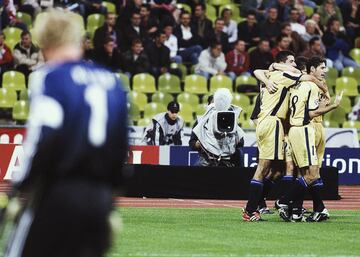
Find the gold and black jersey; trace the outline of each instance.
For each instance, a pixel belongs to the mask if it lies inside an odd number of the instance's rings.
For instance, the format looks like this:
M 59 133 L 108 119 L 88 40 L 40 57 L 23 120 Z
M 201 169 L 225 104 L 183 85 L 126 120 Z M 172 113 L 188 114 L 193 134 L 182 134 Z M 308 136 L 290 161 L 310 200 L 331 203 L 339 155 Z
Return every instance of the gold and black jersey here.
M 285 119 L 288 111 L 289 88 L 297 84 L 299 81 L 302 74 L 296 74 L 289 72 L 273 71 L 268 73 L 269 80 L 273 82 L 278 88 L 276 92 L 271 94 L 265 87 L 261 88 L 260 95 L 260 111 L 258 115 L 259 122 L 268 116 L 275 116 L 281 119 Z
M 292 89 L 290 96 L 289 107 L 291 111 L 290 114 L 290 122 L 291 126 L 303 126 L 310 123 L 309 111 L 318 109 L 319 101 L 319 90 L 317 86 L 312 82 L 302 82 L 298 85 Z

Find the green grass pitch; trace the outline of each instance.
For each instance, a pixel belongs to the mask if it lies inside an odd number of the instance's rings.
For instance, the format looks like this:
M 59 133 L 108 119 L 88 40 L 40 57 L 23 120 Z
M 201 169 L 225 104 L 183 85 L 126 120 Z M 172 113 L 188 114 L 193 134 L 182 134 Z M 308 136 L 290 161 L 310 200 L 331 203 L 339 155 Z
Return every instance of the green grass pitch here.
M 331 217 L 329 221 L 318 223 L 288 223 L 282 222 L 276 213 L 271 215 L 263 215 L 264 222 L 252 223 L 242 222 L 240 210 L 235 208 L 213 208 L 209 209 L 203 208 L 186 209 L 172 208 L 122 208 L 118 210 L 122 214 L 123 224 L 123 229 L 116 239 L 112 248 L 106 257 L 124 256 L 149 257 L 231 257 L 239 256 L 252 257 L 298 257 L 302 256 L 309 257 L 337 257 L 360 256 L 360 211 L 330 211 Z

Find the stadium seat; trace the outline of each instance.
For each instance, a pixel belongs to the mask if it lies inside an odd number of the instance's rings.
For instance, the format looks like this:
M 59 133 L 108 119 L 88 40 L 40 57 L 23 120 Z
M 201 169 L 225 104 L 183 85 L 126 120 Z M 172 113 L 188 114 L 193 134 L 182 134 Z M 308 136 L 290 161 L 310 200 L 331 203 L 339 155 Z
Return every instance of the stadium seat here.
M 360 129 L 360 121 L 345 121 L 343 124 L 343 128 L 353 128 Z
M 344 91 L 344 95 L 351 96 L 355 96 L 359 95 L 357 84 L 357 82 L 354 78 L 350 77 L 344 77 L 344 76 L 336 79 L 336 91 L 337 95 L 342 89 Z
M 234 95 L 233 93 L 233 98 L 232 102 L 233 104 L 242 108 L 244 108 L 248 106 L 250 106 L 250 99 L 247 95 L 243 94 L 235 93 Z
M 152 93 L 156 92 L 155 81 L 154 77 L 150 74 L 145 73 L 142 73 L 138 74 L 133 77 L 133 90 L 136 91 L 146 93 Z
M 133 102 L 128 102 L 127 104 L 129 115 L 131 120 L 136 121 L 137 121 L 141 118 L 140 114 L 140 110 L 137 104 Z
M 17 100 L 17 95 L 15 91 L 10 89 L 2 88 L 0 88 L 0 108 L 13 108 L 14 105 Z
M 183 92 L 177 96 L 177 102 L 182 103 L 190 104 L 192 106 L 197 106 L 199 103 L 199 98 L 196 94 L 192 94 L 187 92 Z
M 158 90 L 162 92 L 169 93 L 178 93 L 182 92 L 180 84 L 180 80 L 177 76 L 168 73 L 161 75 L 158 79 Z
M 29 114 L 29 101 L 24 100 L 20 100 L 16 102 L 15 102 L 13 107 L 12 116 L 15 121 L 25 122 L 28 118 Z
M 96 13 L 94 14 L 90 14 L 87 18 L 87 32 L 91 35 L 91 39 L 92 38 L 97 28 L 102 26 L 105 20 L 105 18 L 103 14 L 100 14 Z
M 232 81 L 228 76 L 222 75 L 215 75 L 217 76 L 212 76 L 210 79 L 210 91 L 211 93 L 215 92 L 218 88 L 228 88 L 232 93 L 233 91 Z
M 213 5 L 214 6 L 219 6 L 223 5 L 232 4 L 232 1 L 230 0 L 209 0 L 209 4 Z
M 338 71 L 334 68 L 328 68 L 328 71 L 326 75 L 326 80 L 328 87 L 330 87 L 335 86 L 336 82 L 336 80 L 338 77 Z
M 360 65 L 360 48 L 354 48 L 350 51 L 349 55 Z
M 16 17 L 20 20 L 25 24 L 27 25 L 29 31 L 32 27 L 32 19 L 31 15 L 27 14 L 28 13 L 20 12 L 19 11 L 16 13 Z
M 324 120 L 323 123 L 324 127 L 327 128 L 338 128 L 339 126 L 340 125 L 336 122 L 329 120 Z
M 130 82 L 129 78 L 126 74 L 122 73 L 118 72 L 120 73 L 115 73 L 116 76 L 121 80 L 123 87 L 125 91 L 129 91 L 131 90 L 130 87 Z
M 194 110 L 194 109 L 190 104 L 184 103 L 180 103 L 180 109 L 179 116 L 180 116 L 184 119 L 185 123 L 189 124 L 193 122 L 194 118 L 193 114 Z
M 255 105 L 253 104 L 254 105 L 250 105 L 242 107 L 243 109 L 244 114 L 248 120 L 249 119 L 250 119 L 252 113 L 254 109 Z
M 28 102 L 29 98 L 29 91 L 28 89 L 24 89 L 20 91 L 19 101 L 20 100 L 27 100 Z
M 143 118 L 139 120 L 138 119 L 137 124 L 139 126 L 148 126 L 150 124 L 151 120 L 151 118 Z
M 166 112 L 166 106 L 160 103 L 149 103 L 145 105 L 144 112 L 144 118 L 151 118 L 157 114 L 159 113 Z
M 241 128 L 250 129 L 255 129 L 256 125 L 255 124 L 252 120 L 248 119 L 246 120 L 242 120 L 241 123 Z
M 204 103 L 196 105 L 195 112 L 197 116 L 203 115 L 205 113 L 207 105 L 206 103 Z
M 232 16 L 234 20 L 238 21 L 238 18 L 240 18 L 240 10 L 238 6 L 234 4 L 228 3 L 230 4 L 224 4 L 219 7 L 219 16 L 220 16 L 223 10 L 226 9 L 230 9 L 232 12 Z
M 216 20 L 217 16 L 216 8 L 213 6 L 209 4 L 207 4 L 206 7 L 206 14 L 207 18 L 211 20 L 213 23 Z
M 177 3 L 176 6 L 176 8 L 180 10 L 184 10 L 190 13 L 192 13 L 192 10 L 190 6 L 184 3 Z
M 107 12 L 110 13 L 115 13 L 116 15 L 116 7 L 114 3 L 106 1 L 102 1 L 102 5 L 107 8 Z
M 18 28 L 14 27 L 5 27 L 7 28 L 3 29 L 3 32 L 5 36 L 5 42 L 8 47 L 12 50 L 13 50 L 14 46 L 21 40 L 21 36 L 22 30 Z
M 174 100 L 174 98 L 171 94 L 159 91 L 157 92 L 156 92 L 152 95 L 151 100 L 153 102 L 161 103 L 167 106 L 168 103 Z
M 304 11 L 306 15 L 306 17 L 310 17 L 314 12 L 314 9 L 312 7 L 304 5 L 304 7 L 303 5 Z
M 237 77 L 235 83 L 235 87 L 238 92 L 258 92 L 259 90 L 256 78 L 250 76 L 241 75 Z
M 18 71 L 7 71 L 3 73 L 3 85 L 1 85 L 5 88 L 17 90 L 21 90 L 26 89 L 25 77 L 24 74 Z
M 184 81 L 186 76 L 188 75 L 187 68 L 184 64 L 172 63 L 171 64 L 171 69 L 180 69 L 181 73 L 181 79 L 182 83 Z
M 197 94 L 204 94 L 208 93 L 207 85 L 207 81 L 206 78 L 200 75 L 198 75 L 192 74 L 185 77 L 184 91 L 187 92 Z
M 341 124 L 345 122 L 346 120 L 346 111 L 341 107 L 339 107 L 334 110 L 324 115 L 324 120 L 332 121 L 338 124 Z
M 360 68 L 348 67 L 347 67 L 342 70 L 342 76 L 352 77 L 352 78 L 356 79 L 358 85 L 360 85 Z
M 352 108 L 351 101 L 349 97 L 344 95 L 340 103 L 340 105 L 347 113 L 350 112 L 351 112 Z M 334 102 L 335 96 L 331 98 L 331 102 Z
M 135 91 L 129 91 L 127 97 L 128 97 L 128 101 L 137 105 L 141 111 L 143 111 L 145 106 L 148 102 L 147 100 L 147 96 L 143 93 Z

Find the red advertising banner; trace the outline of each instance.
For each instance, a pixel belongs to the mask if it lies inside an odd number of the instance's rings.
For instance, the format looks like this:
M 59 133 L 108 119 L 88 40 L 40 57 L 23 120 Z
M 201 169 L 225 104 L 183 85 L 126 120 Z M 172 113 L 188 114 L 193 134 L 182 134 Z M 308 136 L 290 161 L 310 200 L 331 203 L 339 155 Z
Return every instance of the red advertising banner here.
M 22 145 L 8 144 L 0 144 L 0 181 L 5 180 L 11 180 L 15 175 L 16 177 L 16 173 L 21 171 L 21 164 L 24 154 Z
M 0 128 L 0 144 L 21 144 L 25 135 L 26 131 L 26 129 L 24 128 Z
M 131 164 L 149 164 L 158 165 L 159 163 L 160 150 L 159 146 L 130 146 L 128 156 L 128 163 Z

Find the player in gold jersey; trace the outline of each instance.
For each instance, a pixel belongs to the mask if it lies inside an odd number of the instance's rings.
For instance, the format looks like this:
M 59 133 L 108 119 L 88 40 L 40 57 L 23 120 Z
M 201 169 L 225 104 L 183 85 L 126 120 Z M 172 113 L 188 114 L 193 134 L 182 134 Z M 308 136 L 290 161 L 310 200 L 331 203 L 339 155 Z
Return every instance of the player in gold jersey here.
M 301 171 L 302 176 L 297 181 L 285 197 L 278 202 L 282 207 L 279 212 L 282 219 L 289 221 L 300 221 L 304 220 L 302 213 L 302 206 L 305 190 L 310 186 L 315 193 L 316 197 L 320 197 L 319 189 L 322 184 L 319 173 L 318 162 L 315 145 L 315 133 L 314 126 L 310 124 L 310 120 L 326 113 L 338 107 L 342 97 L 342 93 L 337 96 L 333 104 L 328 104 L 325 101 L 319 102 L 319 89 L 313 82 L 302 82 L 295 87 L 291 93 L 290 100 L 290 107 L 291 111 L 290 118 L 290 123 L 291 127 L 289 133 L 289 140 L 293 151 L 293 155 L 296 165 Z M 324 79 L 326 71 L 326 62 L 322 59 L 318 57 L 313 57 L 308 61 L 307 68 L 308 72 L 319 79 Z M 324 206 L 316 206 L 321 209 L 314 210 L 318 215 L 318 222 L 328 218 L 327 212 Z
M 256 211 L 263 192 L 263 178 L 269 173 L 271 168 L 275 165 L 277 160 L 283 160 L 284 156 L 283 151 L 284 132 L 282 122 L 286 117 L 288 109 L 288 91 L 290 87 L 295 85 L 300 81 L 312 81 L 315 79 L 311 76 L 275 70 L 266 74 L 267 71 L 254 71 L 255 76 L 264 83 L 266 87 L 261 88 L 260 99 L 260 110 L 257 116 L 258 122 L 256 129 L 256 134 L 259 153 L 259 160 L 257 169 L 250 183 L 249 200 L 243 214 L 243 220 L 248 221 L 256 221 L 260 220 L 260 214 Z M 276 62 L 295 66 L 295 61 L 294 54 L 289 51 L 281 51 L 276 57 Z

